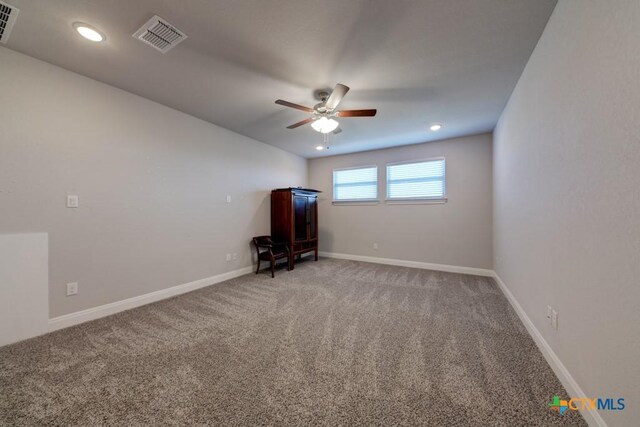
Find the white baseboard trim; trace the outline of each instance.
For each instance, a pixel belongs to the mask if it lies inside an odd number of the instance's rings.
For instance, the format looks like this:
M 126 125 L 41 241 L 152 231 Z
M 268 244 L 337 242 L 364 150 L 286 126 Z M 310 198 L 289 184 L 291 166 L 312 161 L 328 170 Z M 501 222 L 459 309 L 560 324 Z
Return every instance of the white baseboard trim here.
M 56 317 L 48 320 L 48 331 L 50 332 L 76 325 L 138 307 L 218 283 L 238 277 L 249 273 L 253 271 L 253 267 L 249 266 L 240 269 L 168 288 L 123 300 Z
M 493 271 L 493 277 L 507 299 L 516 312 L 529 333 L 558 378 L 571 397 L 588 397 L 553 350 L 533 323 L 517 300 L 497 274 Z M 606 423 L 598 412 L 594 410 L 586 410 L 580 412 L 589 425 L 595 427 L 607 427 Z
M 493 270 L 449 265 L 429 263 L 413 261 L 375 257 L 362 256 L 358 255 L 324 252 L 320 251 L 318 255 L 329 258 L 343 259 L 366 262 L 381 264 L 407 267 L 457 273 L 482 276 L 493 277 L 494 273 Z

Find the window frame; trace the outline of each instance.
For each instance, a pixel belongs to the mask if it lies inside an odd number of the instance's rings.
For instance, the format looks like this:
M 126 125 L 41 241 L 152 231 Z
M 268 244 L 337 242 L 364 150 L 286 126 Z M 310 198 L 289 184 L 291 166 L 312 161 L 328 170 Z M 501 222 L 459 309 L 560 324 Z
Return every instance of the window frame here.
M 428 158 L 386 163 L 385 170 L 385 196 L 386 194 L 385 203 L 392 204 L 432 204 L 445 203 L 448 201 L 447 194 L 447 189 L 446 174 L 447 170 L 446 165 L 446 159 L 443 155 L 438 157 L 434 157 Z M 389 172 L 390 167 L 395 166 L 422 163 L 431 162 L 435 161 L 443 161 L 443 173 L 442 177 L 443 187 L 443 193 L 442 197 L 390 197 Z
M 336 168 L 332 170 L 332 204 L 336 205 L 345 204 L 352 204 L 363 205 L 376 204 L 380 202 L 379 195 L 379 187 L 380 183 L 379 166 L 376 164 L 371 164 L 367 165 L 363 165 L 350 167 L 340 168 Z M 376 183 L 375 187 L 376 191 L 376 198 L 360 199 L 335 199 L 335 172 L 362 169 L 372 169 L 375 168 L 376 174 Z

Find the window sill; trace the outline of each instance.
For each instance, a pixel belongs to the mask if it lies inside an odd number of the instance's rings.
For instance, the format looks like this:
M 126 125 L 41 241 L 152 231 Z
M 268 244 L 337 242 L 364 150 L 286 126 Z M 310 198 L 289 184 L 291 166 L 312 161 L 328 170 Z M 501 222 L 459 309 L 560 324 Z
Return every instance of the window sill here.
M 448 202 L 448 198 L 444 198 L 440 199 L 386 199 L 385 202 L 386 204 L 395 205 L 411 205 L 434 204 L 443 204 Z
M 376 205 L 380 203 L 380 201 L 376 199 L 371 199 L 367 200 L 336 200 L 332 201 L 333 206 L 334 205 Z

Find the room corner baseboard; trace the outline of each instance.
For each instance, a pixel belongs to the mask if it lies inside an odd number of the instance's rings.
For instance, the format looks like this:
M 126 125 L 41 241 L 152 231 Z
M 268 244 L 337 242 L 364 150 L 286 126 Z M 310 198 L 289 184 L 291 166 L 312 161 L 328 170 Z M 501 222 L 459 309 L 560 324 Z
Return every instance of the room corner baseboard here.
M 492 276 L 515 311 L 554 372 L 571 397 L 588 397 L 553 350 L 505 284 L 494 271 Z M 607 427 L 606 423 L 598 412 L 594 410 L 581 411 L 582 416 L 591 427 Z
M 138 296 L 72 313 L 52 318 L 48 320 L 48 331 L 50 332 L 76 325 L 155 302 L 192 291 L 241 276 L 249 273 L 253 271 L 253 267 L 249 266 L 243 268 L 187 283 Z
M 366 262 L 381 264 L 407 267 L 457 273 L 482 276 L 491 277 L 495 276 L 493 270 L 449 265 L 429 263 L 413 261 L 375 257 L 362 256 L 358 255 L 324 252 L 320 251 L 318 255 L 329 258 L 343 259 Z

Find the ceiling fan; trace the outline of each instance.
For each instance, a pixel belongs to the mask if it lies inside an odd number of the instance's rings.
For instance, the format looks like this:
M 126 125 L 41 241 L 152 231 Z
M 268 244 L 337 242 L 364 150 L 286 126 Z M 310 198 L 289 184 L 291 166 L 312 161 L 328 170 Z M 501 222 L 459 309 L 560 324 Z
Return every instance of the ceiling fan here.
M 376 115 L 377 109 L 349 110 L 336 111 L 337 107 L 350 88 L 345 85 L 338 83 L 330 94 L 327 90 L 319 90 L 315 92 L 315 97 L 321 101 L 312 108 L 293 103 L 279 99 L 274 103 L 281 105 L 300 110 L 313 114 L 313 116 L 298 122 L 286 127 L 289 129 L 294 129 L 310 123 L 313 129 L 321 133 L 340 133 L 339 122 L 334 118 L 343 117 L 372 117 Z

